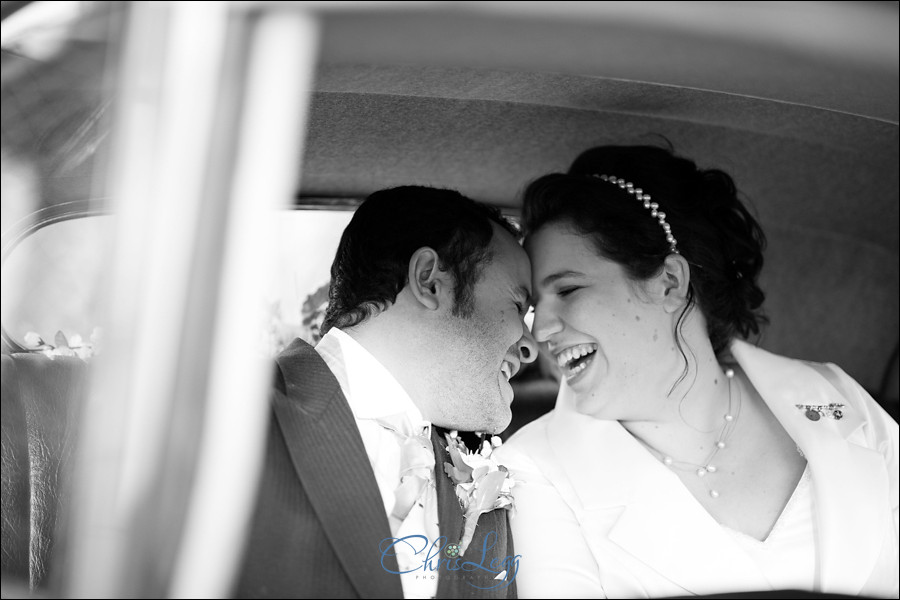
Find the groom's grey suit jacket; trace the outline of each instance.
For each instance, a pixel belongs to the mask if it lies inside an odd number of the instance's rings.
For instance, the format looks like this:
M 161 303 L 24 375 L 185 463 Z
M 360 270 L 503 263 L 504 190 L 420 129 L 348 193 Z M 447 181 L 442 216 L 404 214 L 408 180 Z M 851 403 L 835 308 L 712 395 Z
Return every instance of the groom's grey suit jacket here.
M 399 574 L 394 556 L 381 557 L 380 544 L 392 536 L 379 489 L 350 407 L 330 369 L 311 346 L 297 339 L 278 357 L 265 462 L 256 507 L 235 594 L 239 597 L 356 598 L 403 598 Z M 492 572 L 475 568 L 465 572 L 439 571 L 438 598 L 513 598 L 516 593 L 515 582 L 500 588 Z M 488 567 L 491 558 L 515 556 L 506 510 L 482 514 L 465 559 Z M 437 459 L 435 467 L 441 535 L 453 542 L 458 541 L 463 525 L 463 515 L 451 482 L 442 469 L 445 442 L 433 431 Z M 497 541 L 482 562 L 484 538 Z

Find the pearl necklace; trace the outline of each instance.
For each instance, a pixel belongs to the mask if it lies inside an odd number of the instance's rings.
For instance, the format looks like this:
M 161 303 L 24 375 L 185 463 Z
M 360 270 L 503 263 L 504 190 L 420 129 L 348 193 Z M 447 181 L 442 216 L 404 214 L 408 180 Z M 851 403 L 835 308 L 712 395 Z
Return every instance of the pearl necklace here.
M 732 412 L 732 383 L 734 375 L 733 369 L 729 368 L 725 370 L 729 388 L 729 397 L 728 408 L 723 418 L 724 423 L 712 451 L 704 463 L 700 464 L 676 460 L 667 455 L 662 455 L 662 462 L 667 466 L 684 470 L 694 470 L 698 478 L 704 478 L 709 474 L 714 474 L 718 470 L 713 462 L 718 453 L 726 447 L 728 438 L 732 435 L 737 423 L 737 419 L 740 415 L 741 406 L 740 389 L 739 392 L 737 409 L 736 413 Z M 707 485 L 710 497 L 715 499 L 721 495 L 717 490 Z

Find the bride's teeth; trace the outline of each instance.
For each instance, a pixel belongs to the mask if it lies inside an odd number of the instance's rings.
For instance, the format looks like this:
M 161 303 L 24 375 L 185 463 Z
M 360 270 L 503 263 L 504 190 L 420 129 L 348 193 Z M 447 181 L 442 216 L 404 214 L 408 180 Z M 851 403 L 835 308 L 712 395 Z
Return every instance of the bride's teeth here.
M 592 344 L 582 344 L 567 349 L 561 352 L 557 358 L 557 363 L 560 368 L 567 369 L 573 374 L 581 371 L 587 365 L 583 364 L 574 367 L 566 367 L 572 361 L 591 354 L 596 351 L 596 347 Z

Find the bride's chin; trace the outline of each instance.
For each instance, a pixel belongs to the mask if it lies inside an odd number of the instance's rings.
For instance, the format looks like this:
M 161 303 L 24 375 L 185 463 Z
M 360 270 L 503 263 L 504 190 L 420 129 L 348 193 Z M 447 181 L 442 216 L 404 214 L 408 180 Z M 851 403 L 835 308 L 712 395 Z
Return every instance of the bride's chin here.
M 575 397 L 574 407 L 576 412 L 589 416 L 593 416 L 597 413 L 597 408 L 592 401 L 592 399 Z
M 570 392 L 575 407 L 578 412 L 592 416 L 603 411 L 604 401 L 601 399 L 605 396 L 597 390 L 596 386 L 585 380 L 575 381 L 575 385 L 570 386 Z

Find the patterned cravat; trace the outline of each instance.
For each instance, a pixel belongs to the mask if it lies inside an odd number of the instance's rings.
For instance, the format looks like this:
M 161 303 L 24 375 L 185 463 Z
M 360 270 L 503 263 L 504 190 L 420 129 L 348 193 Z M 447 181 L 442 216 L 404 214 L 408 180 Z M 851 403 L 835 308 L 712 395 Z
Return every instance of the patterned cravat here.
M 414 428 L 403 413 L 376 419 L 381 426 L 393 432 L 398 438 L 401 453 L 400 470 L 400 484 L 395 490 L 395 503 L 390 515 L 399 524 L 407 517 L 415 503 L 425 492 L 434 471 L 435 459 L 432 445 L 429 435 L 429 425 L 425 422 Z
M 395 502 L 389 518 L 392 533 L 397 540 L 409 539 L 410 543 L 399 543 L 394 546 L 405 598 L 432 598 L 436 595 L 438 574 L 434 572 L 425 573 L 421 570 L 423 558 L 430 551 L 421 549 L 421 535 L 428 540 L 427 544 L 437 543 L 439 534 L 437 494 L 433 479 L 435 459 L 432 443 L 429 435 L 430 425 L 426 422 L 413 427 L 404 413 L 376 419 L 378 423 L 396 436 L 400 451 L 400 483 L 395 490 Z

